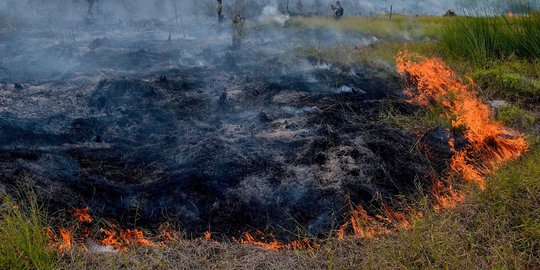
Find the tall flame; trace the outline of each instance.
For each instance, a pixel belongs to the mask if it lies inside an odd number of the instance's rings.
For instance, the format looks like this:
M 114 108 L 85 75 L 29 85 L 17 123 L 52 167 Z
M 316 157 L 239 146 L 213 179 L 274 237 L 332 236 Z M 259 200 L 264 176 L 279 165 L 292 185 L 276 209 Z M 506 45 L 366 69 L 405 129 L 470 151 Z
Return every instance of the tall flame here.
M 474 90 L 474 83 L 466 84 L 439 58 L 425 58 L 417 54 L 404 51 L 399 53 L 396 59 L 397 69 L 400 73 L 406 75 L 410 86 L 405 91 L 409 102 L 426 107 L 437 106 L 442 108 L 447 119 L 451 120 L 452 129 L 463 130 L 463 135 L 468 142 L 463 149 L 455 149 L 454 138 L 448 142 L 453 155 L 450 161 L 450 166 L 454 174 L 465 181 L 477 183 L 481 188 L 485 188 L 485 176 L 493 171 L 500 164 L 518 158 L 528 147 L 523 135 L 506 128 L 499 122 L 495 120 L 489 106 L 482 102 Z
M 523 135 L 506 128 L 499 122 L 494 119 L 489 106 L 482 102 L 474 90 L 474 83 L 465 84 L 440 58 L 426 58 L 414 53 L 403 51 L 396 56 L 397 71 L 406 77 L 408 85 L 404 92 L 408 98 L 408 102 L 428 108 L 438 107 L 443 109 L 443 116 L 450 120 L 451 127 L 462 133 L 466 143 L 464 147 L 456 148 L 455 139 L 451 137 L 448 143 L 453 156 L 448 163 L 452 173 L 442 179 L 438 177 L 433 177 L 432 189 L 435 200 L 435 210 L 442 208 L 452 208 L 463 201 L 464 195 L 453 188 L 452 181 L 456 179 L 478 184 L 481 188 L 485 189 L 485 176 L 489 174 L 501 164 L 519 157 L 528 147 Z M 362 238 L 371 238 L 391 231 L 398 228 L 407 228 L 411 226 L 407 215 L 393 211 L 390 207 L 384 206 L 380 209 L 382 214 L 370 215 L 360 206 L 351 206 L 350 217 L 339 229 L 337 234 L 338 238 L 343 238 L 347 230 L 352 231 L 354 236 Z M 412 215 L 421 216 L 421 213 L 412 213 Z

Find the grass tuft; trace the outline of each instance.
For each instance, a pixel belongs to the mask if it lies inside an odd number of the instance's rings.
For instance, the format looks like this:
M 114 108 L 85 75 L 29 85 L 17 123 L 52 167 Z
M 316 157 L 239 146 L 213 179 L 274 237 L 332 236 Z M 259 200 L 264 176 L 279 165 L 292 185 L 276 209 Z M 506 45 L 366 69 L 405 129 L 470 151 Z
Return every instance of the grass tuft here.
M 27 201 L 23 204 L 17 204 L 8 196 L 3 197 L 0 207 L 0 269 L 54 269 L 54 258 L 48 246 L 47 228 L 44 223 L 44 217 L 41 209 L 33 195 L 27 195 Z
M 490 60 L 507 58 L 515 55 L 520 58 L 531 59 L 540 57 L 540 14 L 531 14 L 527 16 L 514 17 L 496 16 L 498 17 L 488 16 L 458 17 L 454 20 L 449 21 L 443 30 L 440 44 L 449 57 L 459 58 L 480 65 L 486 64 Z

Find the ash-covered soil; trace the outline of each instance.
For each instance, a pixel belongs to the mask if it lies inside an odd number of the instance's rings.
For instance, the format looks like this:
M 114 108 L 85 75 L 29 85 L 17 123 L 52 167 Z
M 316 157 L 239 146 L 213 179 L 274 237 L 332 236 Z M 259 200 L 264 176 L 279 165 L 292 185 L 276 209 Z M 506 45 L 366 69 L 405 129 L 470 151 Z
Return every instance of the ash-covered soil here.
M 87 206 L 98 216 L 117 220 L 122 224 L 156 226 L 168 220 L 177 220 L 188 233 L 199 233 L 209 230 L 231 235 L 248 230 L 275 231 L 281 237 L 301 226 L 314 236 L 323 236 L 344 220 L 350 201 L 377 208 L 382 202 L 390 204 L 396 196 L 413 194 L 417 184 L 427 186 L 431 168 L 417 150 L 417 135 L 381 122 L 379 112 L 390 106 L 411 110 L 401 99 L 401 80 L 393 70 L 356 65 L 336 66 L 301 57 L 294 51 L 317 36 L 329 46 L 334 42 L 369 43 L 371 39 L 339 33 L 326 29 L 312 30 L 273 28 L 251 32 L 242 50 L 230 50 L 228 29 L 217 31 L 208 25 L 204 33 L 185 33 L 171 30 L 172 26 L 139 22 L 111 29 L 81 25 L 77 30 L 21 32 L 17 35 L 3 35 L 9 41 L 1 46 L 2 66 L 10 67 L 0 86 L 0 189 L 12 192 L 27 178 L 31 179 L 39 197 L 52 211 Z M 445 145 L 442 133 L 439 145 Z M 167 41 L 170 31 L 174 37 Z

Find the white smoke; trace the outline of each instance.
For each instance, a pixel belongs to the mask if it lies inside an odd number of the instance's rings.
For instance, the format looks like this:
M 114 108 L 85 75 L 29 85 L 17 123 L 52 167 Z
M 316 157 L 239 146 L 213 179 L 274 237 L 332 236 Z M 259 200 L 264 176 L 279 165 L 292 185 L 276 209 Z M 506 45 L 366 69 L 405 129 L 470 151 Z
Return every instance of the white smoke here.
M 259 17 L 258 19 L 260 22 L 271 23 L 277 23 L 282 26 L 290 19 L 289 15 L 282 14 L 282 13 L 278 11 L 277 7 L 273 6 L 265 6 L 262 11 L 262 13 Z

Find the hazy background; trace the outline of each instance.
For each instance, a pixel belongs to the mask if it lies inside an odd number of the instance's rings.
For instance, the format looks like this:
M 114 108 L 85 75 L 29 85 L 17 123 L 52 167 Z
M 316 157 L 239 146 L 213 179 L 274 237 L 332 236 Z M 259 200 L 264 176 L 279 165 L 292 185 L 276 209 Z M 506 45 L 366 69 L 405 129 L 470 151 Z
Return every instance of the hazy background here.
M 538 8 L 540 0 L 511 0 L 507 1 L 489 0 L 383 0 L 373 1 L 343 0 L 342 3 L 345 9 L 345 15 L 366 15 L 389 12 L 392 5 L 394 13 L 401 13 L 413 15 L 441 15 L 449 9 L 452 9 L 459 13 L 466 13 L 479 7 L 496 12 L 524 12 L 531 8 Z M 182 17 L 215 16 L 215 0 L 202 0 L 198 1 L 188 0 L 100 0 L 95 8 L 94 16 L 112 20 L 123 19 L 129 19 L 136 20 L 141 19 L 156 18 L 164 21 L 175 18 L 175 13 Z M 28 20 L 37 19 L 48 21 L 81 19 L 87 16 L 88 5 L 86 0 L 1 0 L 0 5 L 0 21 L 8 17 Z M 242 11 L 249 16 L 258 16 L 266 6 L 273 6 L 282 12 L 286 10 L 294 14 L 331 16 L 332 12 L 330 5 L 336 2 L 333 0 L 224 0 L 224 12 L 229 17 L 237 11 Z

